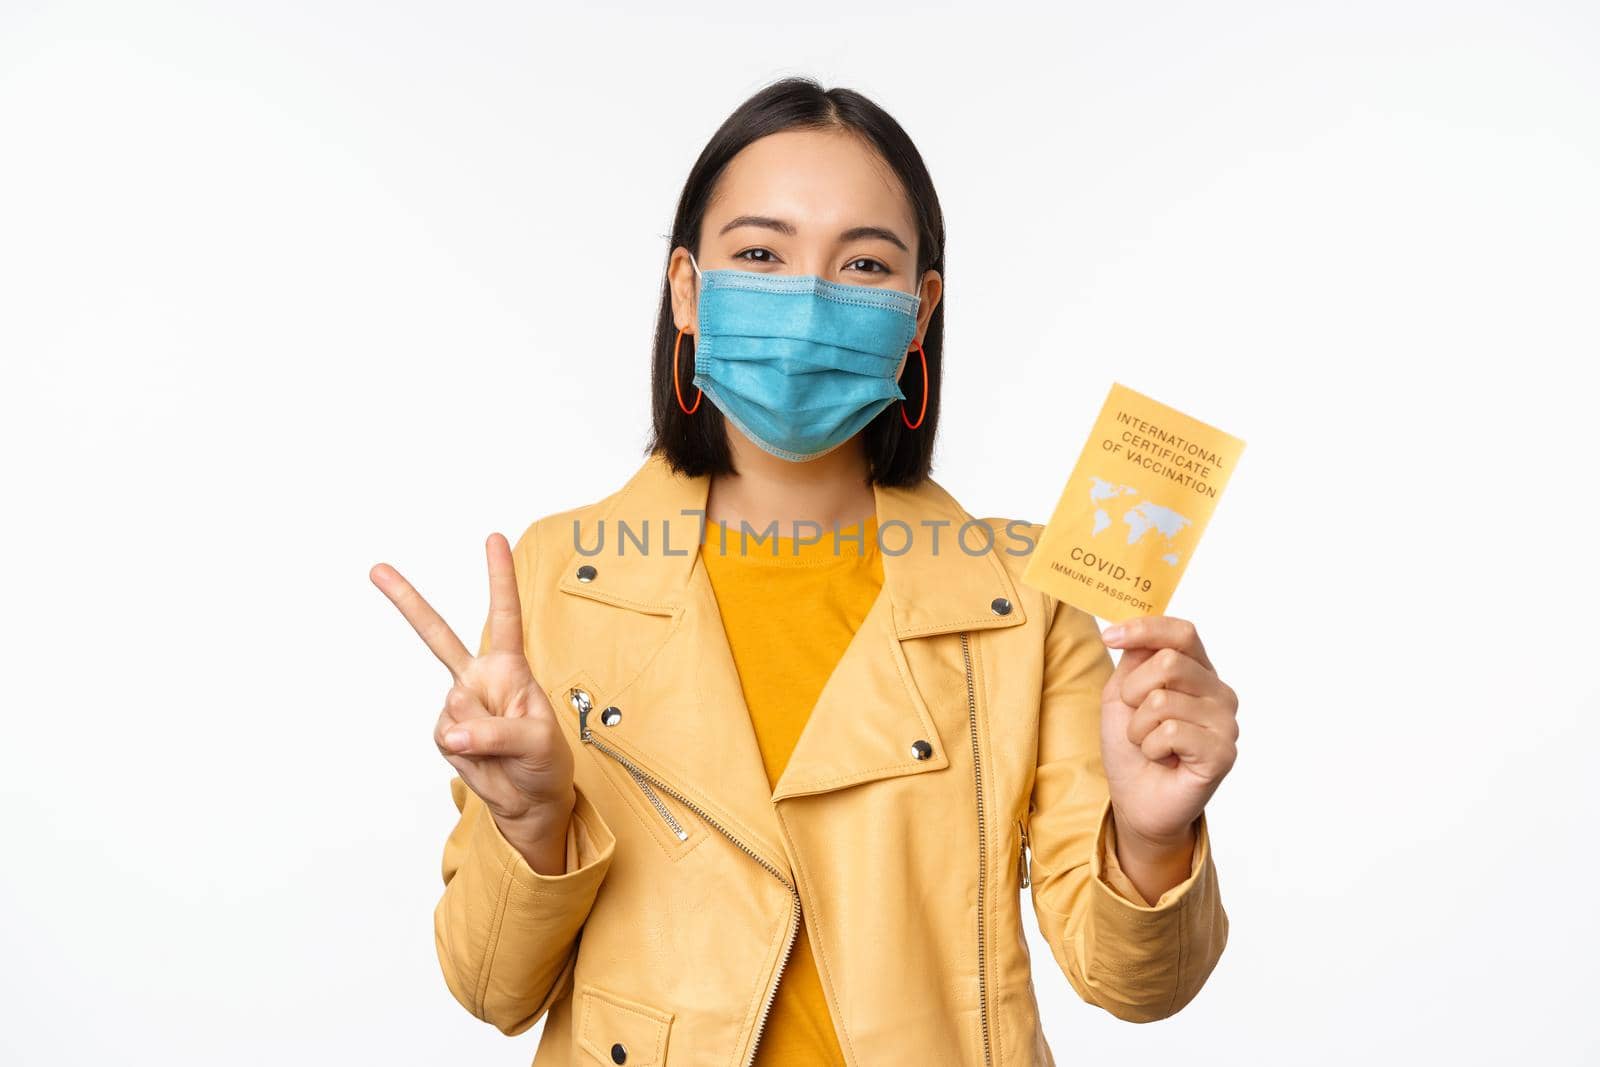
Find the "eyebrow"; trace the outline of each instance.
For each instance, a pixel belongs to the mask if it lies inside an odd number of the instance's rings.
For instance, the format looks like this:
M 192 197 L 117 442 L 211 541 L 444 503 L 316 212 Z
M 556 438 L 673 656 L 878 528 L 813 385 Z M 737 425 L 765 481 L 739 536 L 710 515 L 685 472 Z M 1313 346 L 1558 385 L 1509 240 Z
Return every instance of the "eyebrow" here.
M 797 235 L 797 230 L 791 223 L 774 217 L 757 215 L 741 215 L 732 219 L 717 232 L 719 236 L 737 227 L 746 226 L 770 229 L 791 237 Z M 908 253 L 909 249 L 905 243 L 894 231 L 878 226 L 858 226 L 847 229 L 840 234 L 841 242 L 869 238 L 883 239 Z

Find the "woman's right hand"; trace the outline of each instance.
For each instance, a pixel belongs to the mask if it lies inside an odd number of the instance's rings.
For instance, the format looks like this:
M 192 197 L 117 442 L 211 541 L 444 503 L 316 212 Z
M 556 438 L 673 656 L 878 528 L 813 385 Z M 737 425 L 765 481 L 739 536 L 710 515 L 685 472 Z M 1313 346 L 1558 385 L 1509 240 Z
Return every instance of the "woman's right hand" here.
M 489 642 L 476 658 L 414 587 L 387 563 L 376 564 L 369 574 L 454 678 L 432 736 L 440 752 L 494 816 L 504 835 L 524 851 L 564 840 L 567 821 L 575 801 L 572 754 L 546 696 L 534 678 L 525 655 L 520 604 L 510 547 L 504 535 L 493 533 L 486 542 L 490 583 Z

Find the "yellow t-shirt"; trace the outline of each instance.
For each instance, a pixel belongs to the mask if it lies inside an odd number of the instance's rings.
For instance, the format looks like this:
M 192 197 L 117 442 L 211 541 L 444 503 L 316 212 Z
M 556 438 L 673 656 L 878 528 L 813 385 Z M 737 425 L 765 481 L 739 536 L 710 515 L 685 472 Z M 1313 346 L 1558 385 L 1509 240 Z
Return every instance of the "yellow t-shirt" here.
M 791 537 L 741 538 L 738 525 L 727 527 L 724 547 L 722 528 L 708 522 L 700 553 L 711 581 L 769 782 L 775 786 L 828 678 L 881 589 L 883 578 L 875 516 L 841 529 L 837 544 L 830 529 L 812 544 Z M 802 925 L 786 965 L 758 1047 L 757 1065 L 845 1065 L 829 1013 L 802 917 Z M 861 545 L 846 537 L 860 531 Z

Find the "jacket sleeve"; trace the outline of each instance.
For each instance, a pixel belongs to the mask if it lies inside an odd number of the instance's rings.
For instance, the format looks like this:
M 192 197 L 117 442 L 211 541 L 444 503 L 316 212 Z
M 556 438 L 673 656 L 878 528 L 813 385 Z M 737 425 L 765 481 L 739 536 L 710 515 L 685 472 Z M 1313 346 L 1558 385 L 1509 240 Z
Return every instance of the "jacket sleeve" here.
M 537 1022 L 567 988 L 576 960 L 577 941 L 615 850 L 613 835 L 580 788 L 566 839 L 566 871 L 558 875 L 541 874 L 505 839 L 484 803 L 456 775 L 449 784 L 460 818 L 445 843 L 442 866 L 445 890 L 435 910 L 435 945 L 447 986 L 455 999 L 475 1016 L 509 1035 L 521 1034 Z
M 1100 694 L 1115 667 L 1091 614 L 1053 600 L 1054 613 L 1047 632 L 1036 769 L 1028 813 L 1031 895 L 1039 926 L 1066 978 L 1083 1000 L 1130 1022 L 1149 1022 L 1173 1016 L 1197 995 L 1217 963 L 1227 939 L 1228 919 L 1222 905 L 1204 811 L 1197 820 L 1197 837 L 1189 876 L 1148 904 L 1117 864 L 1109 788 L 1101 759 Z
M 575 785 L 576 800 L 565 843 L 565 872 L 545 875 L 534 870 L 502 833 L 487 806 L 458 775 L 450 779 L 451 794 L 460 816 L 443 849 L 442 872 L 445 888 L 434 915 L 436 949 L 446 983 L 453 997 L 475 1016 L 511 1036 L 531 1028 L 568 988 L 576 961 L 578 939 L 614 854 L 615 836 L 581 788 Z M 487 647 L 489 624 L 486 620 L 479 654 Z

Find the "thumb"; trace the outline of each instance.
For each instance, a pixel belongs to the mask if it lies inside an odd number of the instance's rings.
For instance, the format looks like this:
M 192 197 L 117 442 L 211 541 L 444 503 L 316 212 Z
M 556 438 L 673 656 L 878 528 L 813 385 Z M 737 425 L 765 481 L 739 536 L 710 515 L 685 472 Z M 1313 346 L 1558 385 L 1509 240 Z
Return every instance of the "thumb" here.
M 460 755 L 499 757 L 522 757 L 533 753 L 538 743 L 537 730 L 526 716 L 511 718 L 500 716 L 488 716 L 459 722 L 445 732 L 444 743 L 451 752 Z

